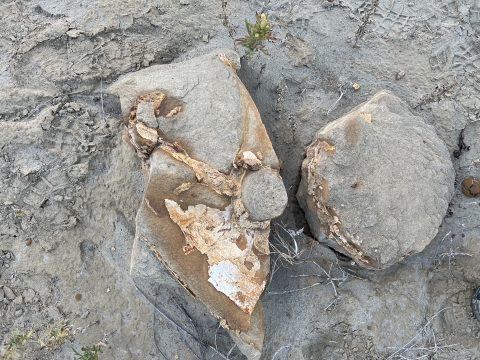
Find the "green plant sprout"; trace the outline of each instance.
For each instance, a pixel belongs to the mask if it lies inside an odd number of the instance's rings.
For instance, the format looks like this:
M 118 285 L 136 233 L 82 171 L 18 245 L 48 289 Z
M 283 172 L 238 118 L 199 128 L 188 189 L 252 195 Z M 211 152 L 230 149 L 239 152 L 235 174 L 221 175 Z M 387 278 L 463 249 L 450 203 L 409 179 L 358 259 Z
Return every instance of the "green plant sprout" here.
M 19 356 L 17 350 L 25 344 L 29 338 L 33 336 L 33 331 L 30 331 L 26 334 L 15 332 L 12 335 L 9 339 L 5 340 L 5 353 L 2 355 L 0 355 L 0 360 L 9 360 L 15 357 Z
M 93 345 L 90 347 L 82 347 L 81 349 L 82 353 L 77 352 L 75 349 L 72 349 L 75 355 L 74 359 L 77 360 L 98 360 L 99 358 L 99 353 L 102 353 L 102 347 L 107 345 L 103 344 L 105 343 L 100 342 L 97 344 Z
M 240 38 L 235 40 L 235 47 L 238 45 L 243 46 L 245 49 L 246 55 L 249 61 L 256 55 L 259 50 L 268 55 L 268 52 L 265 48 L 264 42 L 267 40 L 276 40 L 275 35 L 271 32 L 273 27 L 268 20 L 268 15 L 262 12 L 260 15 L 258 12 L 255 13 L 256 18 L 255 25 L 245 20 L 246 27 L 248 35 L 246 37 Z
M 67 320 L 62 319 L 53 324 L 48 326 L 43 335 L 37 337 L 37 341 L 43 349 L 45 347 L 51 350 L 62 344 L 66 340 L 71 337 L 70 330 L 67 324 Z
M 70 329 L 68 324 L 68 320 L 62 319 L 50 325 L 44 330 L 29 331 L 28 333 L 20 333 L 15 330 L 10 337 L 4 341 L 4 346 L 3 351 L 0 347 L 0 360 L 10 360 L 20 356 L 19 351 L 22 351 L 22 349 L 29 339 L 33 339 L 35 337 L 41 349 L 45 348 L 52 350 L 58 347 L 71 337 Z

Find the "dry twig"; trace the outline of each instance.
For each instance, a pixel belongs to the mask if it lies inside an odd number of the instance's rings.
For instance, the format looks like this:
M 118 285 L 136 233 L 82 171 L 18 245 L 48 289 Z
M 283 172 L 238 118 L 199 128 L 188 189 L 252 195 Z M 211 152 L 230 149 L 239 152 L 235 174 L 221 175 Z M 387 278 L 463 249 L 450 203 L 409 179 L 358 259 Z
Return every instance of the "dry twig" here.
M 328 110 L 326 114 L 328 115 L 336 106 L 337 104 L 342 98 L 345 94 L 345 91 L 344 93 L 343 88 L 341 84 L 339 88 L 340 95 L 338 99 L 334 102 Z
M 337 288 L 347 280 L 350 278 L 355 278 L 363 280 L 365 279 L 354 275 L 346 269 L 337 264 L 336 269 L 340 270 L 340 276 L 332 276 L 332 272 L 333 264 L 330 265 L 328 272 L 315 261 L 302 261 L 302 263 L 307 264 L 313 264 L 320 270 L 320 274 L 304 274 L 291 276 L 292 278 L 309 277 L 319 277 L 321 280 L 310 285 L 301 288 L 282 291 L 277 292 L 267 291 L 268 294 L 273 295 L 281 295 L 298 292 L 312 288 L 319 285 L 327 284 L 331 285 L 334 295 L 334 299 L 328 306 L 323 309 L 327 311 L 332 310 L 342 297 L 339 293 Z
M 272 360 L 274 360 L 278 354 L 280 352 L 285 349 L 291 348 L 292 345 L 290 344 L 286 344 L 288 345 L 285 345 L 281 347 L 276 351 L 272 357 Z
M 472 257 L 472 254 L 464 252 L 459 252 L 459 247 L 454 247 L 454 240 L 455 234 L 451 235 L 449 241 L 449 246 L 447 251 L 440 254 L 438 253 L 445 239 L 452 233 L 449 231 L 442 239 L 436 249 L 434 257 L 434 265 L 439 267 L 442 259 L 448 258 L 448 267 L 451 271 L 451 261 L 457 256 L 467 256 Z
M 197 337 L 186 330 L 176 322 L 169 317 L 163 312 L 153 303 L 148 298 L 139 288 L 135 286 L 135 287 L 139 292 L 153 307 L 158 313 L 172 325 L 182 333 L 186 335 L 202 346 L 210 348 L 212 350 L 223 359 L 228 360 L 230 355 L 233 350 L 235 346 L 232 347 L 227 355 L 224 355 L 213 346 L 197 338 Z M 198 358 L 197 354 L 191 353 L 194 355 Z
M 432 322 L 440 313 L 450 308 L 443 308 L 426 321 L 425 325 L 421 328 L 413 338 L 400 348 L 398 349 L 385 360 L 409 359 L 413 360 L 424 359 L 430 359 L 432 355 L 440 352 L 445 349 L 457 346 L 459 344 L 447 345 L 439 345 L 434 330 L 432 326 Z M 425 339 L 425 346 L 418 346 L 420 340 Z M 407 357 L 407 352 L 415 352 L 414 357 Z
M 305 249 L 300 249 L 299 245 L 295 237 L 303 233 L 303 228 L 295 232 L 295 231 L 286 228 L 278 223 L 274 223 L 274 229 L 273 236 L 277 243 L 270 243 L 271 251 L 271 255 L 275 256 L 270 274 L 270 282 L 280 267 L 284 267 L 286 262 L 291 265 L 299 261 Z M 286 235 L 290 242 L 280 235 L 280 231 Z

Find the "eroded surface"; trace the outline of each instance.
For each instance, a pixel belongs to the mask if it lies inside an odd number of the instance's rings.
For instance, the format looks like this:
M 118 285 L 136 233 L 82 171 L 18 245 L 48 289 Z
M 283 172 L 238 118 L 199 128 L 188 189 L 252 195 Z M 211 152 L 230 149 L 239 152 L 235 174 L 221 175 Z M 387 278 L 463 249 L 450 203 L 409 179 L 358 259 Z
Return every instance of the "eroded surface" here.
M 254 100 L 283 167 L 281 172 L 289 197 L 288 209 L 279 222 L 295 233 L 304 227 L 304 235 L 295 238 L 304 260 L 315 260 L 340 280 L 343 275 L 337 267 L 335 255 L 312 243 L 304 214 L 295 201 L 305 147 L 313 141 L 318 130 L 386 88 L 415 108 L 414 112 L 428 121 L 447 145 L 456 173 L 455 193 L 439 233 L 426 249 L 387 270 L 373 273 L 342 262 L 364 280 L 350 277 L 337 288 L 340 297 L 337 302 L 330 282 L 303 289 L 320 281 L 318 269 L 313 263 L 276 266 L 276 256 L 271 260 L 274 273 L 267 292 L 292 292 L 275 295 L 266 293 L 263 297 L 266 333 L 262 359 L 375 359 L 436 356 L 441 359 L 475 359 L 479 352 L 479 323 L 472 315 L 469 298 L 479 283 L 479 199 L 463 196 L 461 182 L 469 176 L 480 178 L 479 128 L 480 123 L 479 60 L 480 9 L 478 2 L 467 0 L 379 1 L 375 12 L 371 13 L 372 1 L 357 0 L 331 1 L 201 1 L 51 1 L 1 1 L 2 23 L 0 41 L 0 125 L 0 284 L 11 289 L 16 298 L 0 300 L 0 339 L 4 339 L 13 332 L 45 327 L 64 315 L 77 330 L 74 341 L 52 351 L 28 348 L 28 356 L 47 359 L 73 358 L 72 347 L 89 346 L 101 340 L 108 344 L 102 355 L 108 359 L 225 359 L 245 359 L 217 320 L 202 303 L 191 297 L 159 262 L 143 239 L 134 243 L 136 214 L 141 203 L 144 186 L 139 158 L 121 139 L 124 118 L 107 96 L 105 88 L 123 74 L 161 64 L 174 63 L 205 54 L 218 47 L 233 48 L 233 39 L 245 36 L 244 20 L 253 21 L 255 10 L 268 12 L 278 41 L 266 45 L 271 56 L 258 56 L 249 63 L 243 61 L 239 75 Z M 137 255 L 134 283 L 128 279 L 132 247 Z M 202 203 L 223 208 L 230 203 L 203 196 Z M 275 226 L 276 234 L 295 244 L 288 233 Z M 196 183 L 194 176 L 173 186 L 171 191 L 187 182 Z M 427 320 L 442 310 L 425 330 L 421 332 Z M 199 194 L 196 184 L 184 192 Z M 240 151 L 235 147 L 225 164 Z M 362 34 L 353 48 L 360 25 Z M 145 292 L 148 301 L 134 286 Z

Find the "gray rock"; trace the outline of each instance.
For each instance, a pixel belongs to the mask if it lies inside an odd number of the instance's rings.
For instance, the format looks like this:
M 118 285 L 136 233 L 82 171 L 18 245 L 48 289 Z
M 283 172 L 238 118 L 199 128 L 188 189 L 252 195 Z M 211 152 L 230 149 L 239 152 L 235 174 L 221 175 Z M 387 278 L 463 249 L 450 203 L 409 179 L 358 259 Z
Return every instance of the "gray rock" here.
M 137 111 L 136 114 L 137 120 L 141 121 L 146 125 L 152 128 L 157 128 L 158 124 L 155 116 L 153 104 L 150 102 L 140 102 L 137 107 Z
M 434 128 L 412 113 L 404 102 L 387 92 L 380 92 L 368 101 L 358 106 L 341 118 L 330 123 L 319 132 L 316 139 L 306 150 L 307 156 L 302 165 L 302 179 L 297 196 L 312 231 L 317 239 L 350 256 L 361 266 L 374 269 L 385 268 L 416 252 L 422 251 L 437 233 L 453 193 L 455 174 L 447 148 L 437 135 Z
M 219 55 L 224 54 L 236 68 L 241 68 L 238 54 L 232 50 L 220 49 L 212 53 L 180 63 L 153 66 L 125 76 L 109 87 L 106 92 L 119 96 L 123 115 L 127 118 L 137 98 L 142 94 L 162 90 L 168 94 L 168 99 L 178 101 L 184 110 L 174 116 L 167 118 L 159 113 L 159 130 L 165 138 L 172 138 L 189 151 L 191 157 L 204 162 L 225 173 L 229 172 L 232 166 L 232 161 L 242 147 L 255 153 L 260 151 L 263 157 L 262 164 L 278 169 L 278 160 L 267 136 L 263 138 L 258 136 L 266 134 L 256 107 L 247 91 L 230 66 L 219 60 Z M 256 129 L 254 124 L 258 124 L 262 129 Z
M 26 303 L 31 302 L 35 296 L 36 295 L 34 290 L 32 289 L 27 289 L 23 291 L 22 295 Z
M 0 302 L 2 302 L 4 298 L 4 294 L 5 296 L 3 288 L 0 288 Z
M 263 345 L 264 329 L 263 307 L 259 297 L 265 288 L 269 268 L 269 228 L 271 219 L 280 215 L 286 207 L 287 195 L 279 174 L 279 163 L 257 109 L 246 89 L 236 74 L 240 64 L 238 55 L 230 50 L 218 50 L 210 54 L 181 63 L 155 66 L 123 77 L 109 88 L 107 92 L 118 95 L 125 120 L 125 138 L 142 158 L 146 187 L 143 201 L 136 218 L 137 236 L 131 268 L 134 275 L 145 271 L 139 257 L 137 239 L 145 242 L 154 254 L 186 289 L 200 299 L 225 328 L 236 332 L 233 338 L 248 358 L 258 358 Z
M 5 286 L 3 287 L 5 298 L 8 298 L 6 299 L 11 300 L 15 299 L 16 295 L 15 294 L 9 287 Z
M 247 211 L 252 219 L 259 221 L 275 218 L 281 215 L 285 208 L 288 200 L 287 194 L 282 179 L 274 173 L 266 169 L 261 169 L 258 171 L 254 171 L 247 174 L 243 180 L 242 187 L 242 201 Z

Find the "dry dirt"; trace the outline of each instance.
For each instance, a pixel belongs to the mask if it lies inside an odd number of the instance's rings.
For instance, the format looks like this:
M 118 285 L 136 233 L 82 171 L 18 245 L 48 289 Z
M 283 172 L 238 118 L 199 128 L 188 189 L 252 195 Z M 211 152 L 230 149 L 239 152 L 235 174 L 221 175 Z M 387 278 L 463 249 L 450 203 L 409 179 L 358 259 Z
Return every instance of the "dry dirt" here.
M 102 341 L 107 344 L 100 359 L 243 359 L 241 354 L 215 319 L 176 285 L 168 273 L 145 253 L 144 272 L 130 273 L 135 221 L 144 187 L 139 160 L 121 138 L 122 122 L 118 100 L 104 95 L 104 89 L 123 74 L 157 64 L 182 61 L 221 47 L 232 48 L 234 39 L 245 35 L 244 19 L 254 20 L 255 10 L 267 12 L 278 40 L 267 45 L 270 56 L 260 54 L 249 63 L 244 58 L 239 75 L 256 103 L 279 158 L 283 160 L 282 174 L 290 200 L 285 215 L 274 221 L 271 242 L 281 248 L 280 239 L 304 252 L 292 264 L 273 256 L 271 280 L 263 296 L 266 330 L 262 359 L 480 359 L 480 323 L 472 315 L 469 298 L 480 282 L 480 199 L 463 196 L 460 183 L 467 176 L 480 176 L 480 89 L 480 0 L 332 0 L 287 1 L 165 0 L 3 0 L 0 5 L 0 287 L 0 342 L 16 331 L 40 330 L 59 319 L 68 319 L 75 336 L 53 351 L 41 349 L 30 341 L 22 355 L 26 359 L 73 359 L 73 350 Z M 295 199 L 305 149 L 319 129 L 384 88 L 403 99 L 436 130 L 449 149 L 456 171 L 456 192 L 437 236 L 425 250 L 384 271 L 367 271 L 350 264 L 349 260 L 311 242 L 304 216 Z

